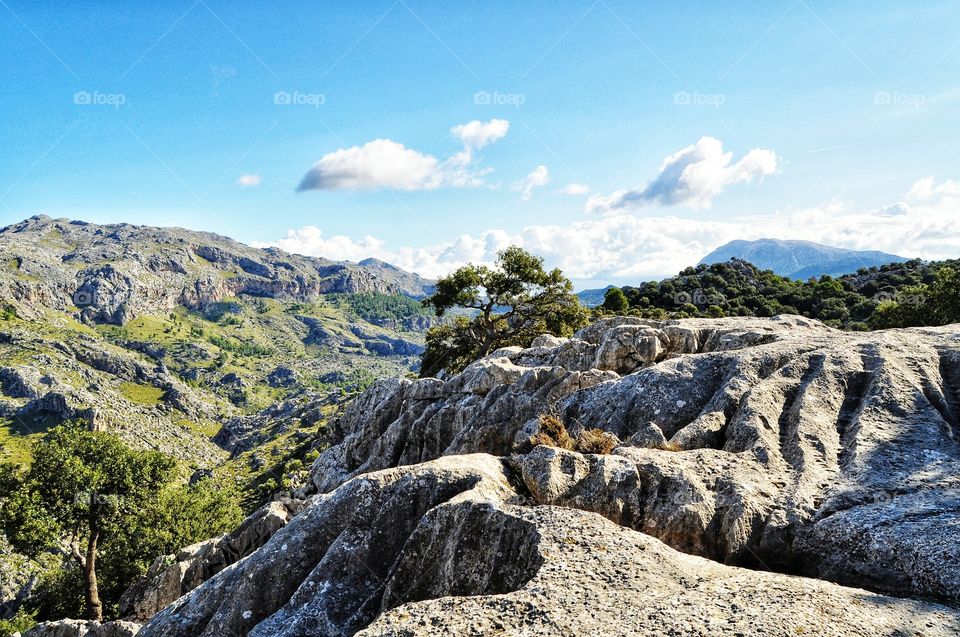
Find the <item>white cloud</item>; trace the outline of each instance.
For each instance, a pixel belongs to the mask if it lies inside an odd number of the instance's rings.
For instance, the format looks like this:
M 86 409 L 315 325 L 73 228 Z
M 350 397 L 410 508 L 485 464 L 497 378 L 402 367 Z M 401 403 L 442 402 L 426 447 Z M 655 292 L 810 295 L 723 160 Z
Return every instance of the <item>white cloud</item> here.
M 912 210 L 909 204 L 902 202 L 897 202 L 885 205 L 872 211 L 871 214 L 879 216 L 897 216 L 910 214 Z
M 467 148 L 474 149 L 479 149 L 504 137 L 509 129 L 509 121 L 501 119 L 491 119 L 488 123 L 475 120 L 468 123 L 455 126 L 451 129 L 451 134 L 460 139 Z
M 495 119 L 488 122 L 473 121 L 450 129 L 464 144 L 463 150 L 443 161 L 434 156 L 422 153 L 390 139 L 376 139 L 365 144 L 335 151 L 323 156 L 303 177 L 297 190 L 363 190 L 388 189 L 411 191 L 451 187 L 463 188 L 476 187 L 484 183 L 483 177 L 492 169 L 479 170 L 474 165 L 473 151 L 501 139 L 509 129 L 509 121 Z
M 918 180 L 913 184 L 910 190 L 907 194 L 907 199 L 922 202 L 937 202 L 943 204 L 957 204 L 960 200 L 960 181 L 956 180 L 946 180 L 938 184 L 933 176 L 929 176 Z
M 421 190 L 437 188 L 443 182 L 439 161 L 434 157 L 420 153 L 392 140 L 378 139 L 359 146 L 338 150 L 323 156 L 302 179 L 297 190 L 334 190 L 338 189 L 363 190 L 386 188 L 401 190 Z
M 591 190 L 589 186 L 577 183 L 568 183 L 558 191 L 561 194 L 573 196 L 578 196 L 588 194 Z
M 321 229 L 315 226 L 306 226 L 299 229 L 292 229 L 287 231 L 286 236 L 275 242 L 265 242 L 255 241 L 250 244 L 257 248 L 278 247 L 288 252 L 313 256 L 322 256 L 329 259 L 340 260 L 359 261 L 368 257 L 384 254 L 383 246 L 384 242 L 371 236 L 367 236 L 356 242 L 346 236 L 338 235 L 327 238 L 323 236 Z
M 710 208 L 713 199 L 731 185 L 744 182 L 749 183 L 758 178 L 775 173 L 779 166 L 779 157 L 770 149 L 752 149 L 738 161 L 732 164 L 733 152 L 724 152 L 722 141 L 712 137 L 703 137 L 695 144 L 687 147 L 665 158 L 662 162 L 658 176 L 642 188 L 620 190 L 606 196 L 596 195 L 590 198 L 587 203 L 588 212 L 608 213 L 658 203 L 664 205 L 684 205 L 694 209 Z
M 521 198 L 525 201 L 530 199 L 535 188 L 547 185 L 550 181 L 549 169 L 543 165 L 538 165 L 535 169 L 522 179 L 513 185 L 512 189 L 522 193 Z
M 237 185 L 244 188 L 252 187 L 256 187 L 260 185 L 262 180 L 260 175 L 256 174 L 242 174 L 236 181 Z
M 358 241 L 340 236 L 325 238 L 315 226 L 290 231 L 278 242 L 254 244 L 261 248 L 273 244 L 288 251 L 334 259 L 360 260 L 372 256 L 428 277 L 437 278 L 468 262 L 492 264 L 498 251 L 510 245 L 519 245 L 543 257 L 549 267 L 559 267 L 577 282 L 638 282 L 672 275 L 697 262 L 714 248 L 735 239 L 779 238 L 807 240 L 849 249 L 885 251 L 903 256 L 933 259 L 960 257 L 960 202 L 951 198 L 957 181 L 913 187 L 906 202 L 898 202 L 873 210 L 859 211 L 842 201 L 829 201 L 817 207 L 714 221 L 673 216 L 641 217 L 626 213 L 591 218 L 566 225 L 530 225 L 514 233 L 495 228 L 428 246 L 390 248 L 384 240 L 368 236 Z

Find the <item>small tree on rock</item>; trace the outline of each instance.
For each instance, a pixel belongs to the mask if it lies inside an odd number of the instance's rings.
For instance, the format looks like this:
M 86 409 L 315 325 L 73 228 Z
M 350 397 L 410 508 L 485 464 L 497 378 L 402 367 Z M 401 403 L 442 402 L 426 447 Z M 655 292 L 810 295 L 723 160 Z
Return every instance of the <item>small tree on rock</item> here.
M 433 328 L 427 334 L 425 351 L 421 365 L 421 376 L 431 376 L 445 370 L 456 373 L 472 361 L 502 347 L 515 345 L 528 346 L 536 336 L 545 333 L 566 337 L 587 323 L 588 313 L 573 293 L 572 283 L 557 269 L 545 270 L 541 259 L 515 246 L 499 252 L 495 268 L 469 264 L 438 281 L 435 293 L 424 301 L 425 306 L 432 307 L 440 318 L 448 311 L 457 307 L 472 311 L 472 317 L 458 316 L 450 323 Z

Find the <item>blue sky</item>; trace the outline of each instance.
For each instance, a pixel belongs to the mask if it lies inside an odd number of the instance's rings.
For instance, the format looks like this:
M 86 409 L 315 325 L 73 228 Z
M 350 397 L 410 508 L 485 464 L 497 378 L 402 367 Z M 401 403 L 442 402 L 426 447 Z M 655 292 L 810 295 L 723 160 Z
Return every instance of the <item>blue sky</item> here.
M 0 5 L 0 65 L 5 89 L 0 108 L 0 224 L 38 213 L 97 221 L 186 226 L 333 258 L 377 256 L 433 276 L 467 260 L 484 261 L 508 243 L 521 243 L 569 271 L 579 284 L 626 282 L 676 271 L 726 240 L 773 235 L 933 258 L 960 255 L 960 227 L 955 220 L 960 196 L 960 6 L 955 2 L 748 2 L 630 3 L 613 0 L 574 2 L 218 2 L 214 0 L 134 4 L 1 0 Z M 296 190 L 309 173 L 315 188 Z

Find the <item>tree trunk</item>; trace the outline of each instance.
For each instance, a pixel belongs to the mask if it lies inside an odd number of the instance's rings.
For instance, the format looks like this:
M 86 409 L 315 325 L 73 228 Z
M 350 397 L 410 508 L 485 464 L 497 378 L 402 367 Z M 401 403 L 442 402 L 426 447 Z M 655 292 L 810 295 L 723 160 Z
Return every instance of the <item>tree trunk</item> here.
M 85 564 L 84 568 L 86 600 L 88 619 L 100 622 L 103 618 L 102 604 L 99 596 L 96 570 L 97 548 L 99 536 L 99 531 L 94 524 L 91 524 L 90 534 L 88 539 Z

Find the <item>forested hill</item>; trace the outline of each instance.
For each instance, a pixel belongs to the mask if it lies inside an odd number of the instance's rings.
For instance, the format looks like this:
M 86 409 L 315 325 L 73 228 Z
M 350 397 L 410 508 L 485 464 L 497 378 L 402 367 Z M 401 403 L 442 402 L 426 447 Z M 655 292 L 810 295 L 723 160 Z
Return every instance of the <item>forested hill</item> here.
M 952 275 L 960 270 L 960 260 L 929 262 L 914 260 L 861 269 L 855 273 L 836 277 L 827 276 L 796 281 L 759 268 L 745 261 L 735 258 L 723 263 L 690 267 L 673 277 L 622 289 L 629 304 L 629 312 L 653 318 L 699 316 L 771 316 L 788 313 L 819 319 L 833 326 L 849 329 L 865 329 L 891 326 L 891 315 L 920 308 L 930 300 L 930 292 L 939 275 L 953 280 Z M 902 324 L 905 320 L 893 320 L 892 324 Z

